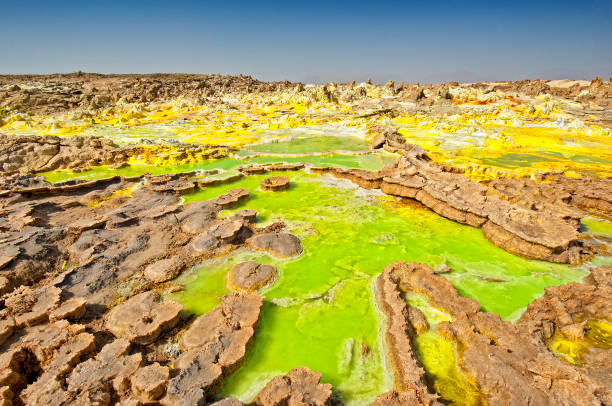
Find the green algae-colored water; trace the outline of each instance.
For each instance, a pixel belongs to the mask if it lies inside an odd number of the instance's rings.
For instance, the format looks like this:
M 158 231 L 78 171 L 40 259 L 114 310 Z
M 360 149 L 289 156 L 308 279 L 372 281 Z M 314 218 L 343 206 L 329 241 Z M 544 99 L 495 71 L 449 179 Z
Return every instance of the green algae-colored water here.
M 245 148 L 245 153 L 258 153 L 291 154 L 318 153 L 336 151 L 340 150 L 345 151 L 361 151 L 368 150 L 369 146 L 363 138 L 357 137 L 327 136 L 312 136 L 308 137 L 298 137 L 286 140 L 256 144 Z
M 153 175 L 160 175 L 191 171 L 199 169 L 233 169 L 241 165 L 256 163 L 260 164 L 281 162 L 294 163 L 304 163 L 322 167 L 330 166 L 353 169 L 358 168 L 375 171 L 382 169 L 385 165 L 396 159 L 393 155 L 381 152 L 371 154 L 359 155 L 331 154 L 297 157 L 269 156 L 245 157 L 240 159 L 228 158 L 213 160 L 206 160 L 201 162 L 178 165 L 159 166 L 153 165 L 132 165 L 114 170 L 111 166 L 102 166 L 94 167 L 89 170 L 80 172 L 72 172 L 68 170 L 61 170 L 38 173 L 51 183 L 57 183 L 73 179 L 92 180 L 105 178 L 117 175 L 126 176 L 139 176 L 145 173 L 149 173 Z
M 225 380 L 221 391 L 222 395 L 235 395 L 249 402 L 268 379 L 301 365 L 322 372 L 324 382 L 331 383 L 348 405 L 365 404 L 392 387 L 392 380 L 387 370 L 379 332 L 383 327 L 374 305 L 371 289 L 372 279 L 389 263 L 399 260 L 424 262 L 435 268 L 450 266 L 454 271 L 445 275 L 463 295 L 478 300 L 484 310 L 496 313 L 506 320 L 516 318 L 528 303 L 543 293 L 544 287 L 581 279 L 587 273 L 582 269 L 536 261 L 528 261 L 510 254 L 486 241 L 479 229 L 457 224 L 415 204 L 410 204 L 355 187 L 347 181 L 299 172 L 286 174 L 291 180 L 290 190 L 279 192 L 265 192 L 257 189 L 261 179 L 274 174 L 246 177 L 236 182 L 209 187 L 185 196 L 185 202 L 211 199 L 235 187 L 242 187 L 251 191 L 251 198 L 239 207 L 259 210 L 258 220 L 261 225 L 278 220 L 286 221 L 289 230 L 301 238 L 305 252 L 297 258 L 279 260 L 262 253 L 239 251 L 226 263 L 221 261 L 205 265 L 178 279 L 186 289 L 174 297 L 198 315 L 211 309 L 226 291 L 225 274 L 233 263 L 251 259 L 276 265 L 280 272 L 277 282 L 259 292 L 266 298 L 254 342 L 241 369 Z M 362 347 L 370 349 L 368 355 L 362 355 Z
M 581 223 L 583 227 L 583 231 L 596 236 L 601 236 L 609 238 L 612 240 L 612 222 L 590 216 L 586 216 L 581 219 Z
M 191 171 L 199 169 L 232 169 L 245 163 L 242 161 L 230 158 L 215 160 L 205 160 L 200 162 L 177 165 L 160 166 L 152 165 L 132 165 L 117 169 L 115 169 L 110 166 L 100 166 L 94 167 L 89 170 L 80 172 L 72 172 L 68 170 L 63 170 L 44 172 L 37 174 L 44 177 L 48 182 L 55 183 L 61 182 L 73 179 L 88 180 L 102 179 L 117 175 L 129 177 L 134 176 L 139 176 L 145 173 L 149 173 L 152 175 L 158 175 L 171 174 Z

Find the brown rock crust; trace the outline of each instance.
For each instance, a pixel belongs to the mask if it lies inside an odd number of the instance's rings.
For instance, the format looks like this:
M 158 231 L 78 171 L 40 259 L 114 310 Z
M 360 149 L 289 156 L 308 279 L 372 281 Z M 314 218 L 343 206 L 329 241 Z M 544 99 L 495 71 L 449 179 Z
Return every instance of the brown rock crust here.
M 606 404 L 611 400 L 612 389 L 596 366 L 589 371 L 571 364 L 553 355 L 543 342 L 543 328 L 555 319 L 558 306 L 552 298 L 574 290 L 572 284 L 554 288 L 549 288 L 544 298 L 536 301 L 516 325 L 501 320 L 497 315 L 481 312 L 477 302 L 460 296 L 448 281 L 423 264 L 398 262 L 388 266 L 377 280 L 377 289 L 379 305 L 385 314 L 396 314 L 406 302 L 397 298 L 397 292 L 418 292 L 427 296 L 432 306 L 450 313 L 452 321 L 438 323 L 438 330 L 445 338 L 456 343 L 458 349 L 461 368 L 475 381 L 488 404 Z M 608 312 L 610 307 L 599 299 L 609 288 L 598 282 L 577 290 L 576 298 L 583 297 L 583 303 L 569 298 L 566 303 L 579 314 L 581 305 Z M 387 339 L 393 367 L 411 364 L 394 361 L 394 357 L 405 356 L 406 350 L 395 351 L 403 333 L 408 341 L 412 333 L 410 328 L 395 329 L 397 338 Z M 590 274 L 593 281 L 600 280 L 611 272 L 608 268 Z M 396 385 L 401 384 L 414 368 L 409 368 L 405 374 L 396 374 Z M 564 320 L 565 325 L 570 325 L 575 321 L 570 317 Z M 395 292 L 395 296 L 383 296 L 382 291 Z M 393 297 L 398 306 L 393 306 L 388 297 Z M 582 297 L 581 292 L 598 292 Z M 395 332 L 387 326 L 387 336 Z M 391 399 L 396 399 L 398 395 L 386 394 Z
M 271 254 L 278 257 L 290 257 L 300 255 L 303 251 L 301 243 L 298 237 L 289 233 L 282 232 L 278 233 L 265 233 L 257 234 L 248 240 L 248 245 L 257 250 L 269 252 Z
M 335 176 L 348 179 L 364 188 L 379 188 L 385 193 L 405 198 L 415 199 L 440 215 L 460 223 L 482 228 L 484 236 L 494 244 L 510 252 L 528 258 L 564 263 L 582 263 L 593 255 L 593 251 L 579 237 L 579 220 L 583 213 L 568 206 L 561 198 L 551 199 L 539 206 L 534 205 L 535 200 L 500 198 L 500 190 L 512 190 L 501 182 L 488 187 L 469 179 L 462 174 L 453 172 L 453 168 L 448 168 L 432 163 L 422 149 L 412 144 L 401 143 L 396 145 L 398 151 L 403 154 L 396 162 L 389 165 L 379 172 L 371 172 L 360 170 L 342 170 L 330 168 L 322 170 Z M 590 204 L 599 207 L 606 207 L 608 197 L 604 191 L 609 182 L 602 181 L 596 190 L 600 190 L 598 198 L 589 200 Z M 581 200 L 585 206 L 587 198 Z
M 224 209 L 231 207 L 235 205 L 239 202 L 249 197 L 250 193 L 249 191 L 241 188 L 236 188 L 238 189 L 233 189 L 229 191 L 225 194 L 218 197 L 212 200 L 212 202 Z
M 180 370 L 178 374 L 170 380 L 167 395 L 163 403 L 172 404 L 179 402 L 187 404 L 199 404 L 217 389 L 224 374 L 229 374 L 239 367 L 243 360 L 248 346 L 254 334 L 254 327 L 259 317 L 260 309 L 262 305 L 262 298 L 254 293 L 235 293 L 224 296 L 221 304 L 209 312 L 197 318 L 181 337 L 180 346 L 185 351 L 176 362 L 176 367 Z
M 247 261 L 236 265 L 230 270 L 228 277 L 228 283 L 231 288 L 238 291 L 255 291 L 271 283 L 276 278 L 277 270 L 274 266 L 262 264 L 251 261 Z
M 180 304 L 172 301 L 159 301 L 159 295 L 151 290 L 132 297 L 125 302 L 111 309 L 106 318 L 106 328 L 118 338 L 125 338 L 134 343 L 145 345 L 154 342 L 161 333 L 173 327 L 177 324 L 182 307 Z
M 274 176 L 263 179 L 260 184 L 261 189 L 269 191 L 277 191 L 284 190 L 288 189 L 290 185 L 289 178 L 285 176 Z
M 276 377 L 269 381 L 256 398 L 255 403 L 258 406 L 277 406 L 290 405 L 327 406 L 331 404 L 332 387 L 331 384 L 320 384 L 321 373 L 311 371 L 305 367 L 298 367 L 293 369 L 285 375 Z
M 99 165 L 111 165 L 128 160 L 135 152 L 134 148 L 120 148 L 109 139 L 101 137 L 86 137 L 78 136 L 68 137 L 46 136 L 17 136 L 1 135 L 0 140 L 0 170 L 7 174 L 18 172 L 28 173 L 41 172 L 63 168 L 80 168 Z
M 130 377 L 131 387 L 134 394 L 143 402 L 150 402 L 160 399 L 165 393 L 167 384 L 169 377 L 169 368 L 158 364 L 157 362 L 139 369 Z
M 180 257 L 171 257 L 154 262 L 146 267 L 144 273 L 144 277 L 151 282 L 158 283 L 165 282 L 175 278 L 185 267 L 185 263 Z

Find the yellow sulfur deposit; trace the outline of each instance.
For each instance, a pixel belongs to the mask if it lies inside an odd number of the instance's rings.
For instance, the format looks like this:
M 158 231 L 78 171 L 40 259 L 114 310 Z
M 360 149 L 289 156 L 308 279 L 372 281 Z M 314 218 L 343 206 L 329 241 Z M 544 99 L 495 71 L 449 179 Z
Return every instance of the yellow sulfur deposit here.
M 606 349 L 612 349 L 612 324 L 610 321 L 601 319 L 590 319 L 586 321 L 584 337 L 578 337 L 570 336 L 557 330 L 548 342 L 549 348 L 558 356 L 573 364 L 582 365 L 585 357 L 591 347 Z
M 127 188 L 119 189 L 109 196 L 96 199 L 88 203 L 88 206 L 93 207 L 99 206 L 108 201 L 121 196 L 127 197 L 131 197 L 132 193 L 138 186 L 138 184 L 136 184 Z
M 307 86 L 303 90 L 293 89 L 262 93 L 231 93 L 213 101 L 178 98 L 162 103 L 128 103 L 122 100 L 102 108 L 75 111 L 55 116 L 28 115 L 14 111 L 5 112 L 0 130 L 6 134 L 96 135 L 108 136 L 120 144 L 142 143 L 142 139 L 155 143 L 170 139 L 184 143 L 200 144 L 202 148 L 196 152 L 172 151 L 171 146 L 149 147 L 144 154 L 133 158 L 132 162 L 165 165 L 191 163 L 204 159 L 227 156 L 227 151 L 218 148 L 239 149 L 247 145 L 263 141 L 270 142 L 287 137 L 289 129 L 328 128 L 353 128 L 357 136 L 369 139 L 368 130 L 381 125 L 395 125 L 407 141 L 423 147 L 435 161 L 459 166 L 473 180 L 486 180 L 501 176 L 523 176 L 545 171 L 560 171 L 571 177 L 586 174 L 602 177 L 612 175 L 612 148 L 609 128 L 602 127 L 595 117 L 584 114 L 579 118 L 573 113 L 581 107 L 580 103 L 546 95 L 533 98 L 509 94 L 499 91 L 488 92 L 460 86 L 448 88 L 451 100 L 437 108 L 440 95 L 429 112 L 415 108 L 415 103 L 394 99 L 394 92 L 388 87 L 363 83 L 357 86 L 345 85 Z M 436 98 L 426 89 L 425 95 Z

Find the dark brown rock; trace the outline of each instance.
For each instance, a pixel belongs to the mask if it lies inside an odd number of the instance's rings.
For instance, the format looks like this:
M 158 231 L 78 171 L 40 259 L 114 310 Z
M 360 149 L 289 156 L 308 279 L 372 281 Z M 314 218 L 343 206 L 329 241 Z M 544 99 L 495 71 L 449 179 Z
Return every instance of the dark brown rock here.
M 54 309 L 59 305 L 61 293 L 60 289 L 53 287 L 34 289 L 23 287 L 12 293 L 9 297 L 5 299 L 5 306 L 10 309 L 18 326 L 30 326 L 42 323 L 49 319 L 49 312 Z
M 412 345 L 412 341 L 416 334 L 410 322 L 407 304 L 398 285 L 398 280 L 393 271 L 392 264 L 376 279 L 376 295 L 378 306 L 386 318 L 386 326 L 385 341 L 397 391 L 402 394 L 410 392 L 409 398 L 419 399 L 419 404 L 436 404 L 438 397 L 429 393 L 427 385 L 425 372 L 419 363 Z
M 380 187 L 383 192 L 402 197 L 415 199 L 439 214 L 460 223 L 482 228 L 484 236 L 493 243 L 513 253 L 524 257 L 564 263 L 575 263 L 582 262 L 592 254 L 579 239 L 577 214 L 563 202 L 563 198 L 546 202 L 539 210 L 533 201 L 528 206 L 524 200 L 512 195 L 508 198 L 509 190 L 513 191 L 507 183 L 499 182 L 488 188 L 444 167 L 431 163 L 424 153 L 410 144 L 405 144 L 402 157 L 382 171 L 383 177 Z M 534 202 L 541 202 L 542 198 L 536 198 Z M 498 196 L 505 193 L 503 200 Z M 499 193 L 493 193 L 489 191 L 494 190 Z
M 224 209 L 231 207 L 241 201 L 249 197 L 250 193 L 249 191 L 241 188 L 236 188 L 238 189 L 233 189 L 229 191 L 225 194 L 218 197 L 212 200 L 212 202 Z
M 235 216 L 243 218 L 246 222 L 252 223 L 256 221 L 257 211 L 252 209 L 243 209 L 245 210 L 240 210 L 235 213 Z
M 163 403 L 173 405 L 196 405 L 205 404 L 206 397 L 219 387 L 223 373 L 223 369 L 216 361 L 222 346 L 219 342 L 211 342 L 204 346 L 188 352 L 183 355 L 177 362 L 178 374 L 170 380 L 167 391 L 167 395 Z
M 383 175 L 379 172 L 373 172 L 364 170 L 356 169 L 345 170 L 339 169 L 332 169 L 331 172 L 333 176 L 347 179 L 360 186 L 366 189 L 380 188 L 382 183 Z
M 117 339 L 103 347 L 96 357 L 88 360 L 76 366 L 67 379 L 67 389 L 70 396 L 76 403 L 96 403 L 109 404 L 113 393 L 124 394 L 129 388 L 130 377 L 140 368 L 142 361 L 142 356 L 139 352 L 129 356 L 130 342 L 124 339 Z
M 171 379 L 168 388 L 168 393 L 163 402 L 169 404 L 202 404 L 207 396 L 216 390 L 221 381 L 223 374 L 229 374 L 239 367 L 246 354 L 246 350 L 254 334 L 254 326 L 257 321 L 262 303 L 261 297 L 252 293 L 228 294 L 222 300 L 222 304 L 209 312 L 197 318 L 181 337 L 180 347 L 185 351 L 175 363 L 180 373 Z
M 15 329 L 15 321 L 12 315 L 7 311 L 9 310 L 5 309 L 0 311 L 0 346 L 5 343 L 7 339 L 11 337 Z
M 428 266 L 413 263 L 409 264 L 399 262 L 388 266 L 377 280 L 378 303 L 385 314 L 402 314 L 392 309 L 401 309 L 402 304 L 397 299 L 397 293 L 391 295 L 383 292 L 418 292 L 429 297 L 432 306 L 447 312 L 452 316 L 452 321 L 438 323 L 438 330 L 445 338 L 454 342 L 461 348 L 459 366 L 477 384 L 487 404 L 606 404 L 612 392 L 600 369 L 581 369 L 554 356 L 545 345 L 543 327 L 547 322 L 563 320 L 564 326 L 579 332 L 575 327 L 576 322 L 564 308 L 574 309 L 577 318 L 588 316 L 581 308 L 591 302 L 601 311 L 610 307 L 602 301 L 608 287 L 587 285 L 581 290 L 564 287 L 549 288 L 550 295 L 540 301 L 536 301 L 516 325 L 503 321 L 496 315 L 479 311 L 479 305 L 473 300 L 461 297 L 446 279 L 436 275 Z M 387 339 L 393 365 L 408 365 L 394 360 L 394 350 L 402 340 L 401 336 L 411 337 L 411 329 L 387 327 L 387 336 L 392 335 L 393 339 Z M 607 271 L 603 269 L 592 274 L 593 280 L 600 279 Z M 578 292 L 573 298 L 563 297 L 563 292 Z M 602 289 L 600 293 L 590 296 L 581 294 Z M 405 356 L 408 350 L 399 350 L 399 357 Z M 396 399 L 397 395 L 389 394 L 390 399 Z M 396 306 L 388 298 L 394 298 Z M 400 322 L 406 318 L 397 316 Z M 396 386 L 399 377 L 396 372 Z M 576 299 L 582 297 L 584 302 Z

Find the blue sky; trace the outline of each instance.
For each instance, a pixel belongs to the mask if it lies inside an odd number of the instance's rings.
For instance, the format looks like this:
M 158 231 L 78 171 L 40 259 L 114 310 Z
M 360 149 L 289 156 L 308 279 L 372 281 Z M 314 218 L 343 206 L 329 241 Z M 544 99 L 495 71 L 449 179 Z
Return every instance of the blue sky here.
M 597 74 L 607 80 L 612 74 L 612 0 L 553 1 L 314 1 L 306 2 L 258 1 L 77 1 L 1 1 L 2 21 L 0 25 L 0 73 L 41 73 L 82 71 L 109 73 L 153 72 L 246 73 L 263 80 L 289 80 L 315 82 L 363 80 L 421 82 L 493 80 L 532 78 L 591 78 Z

